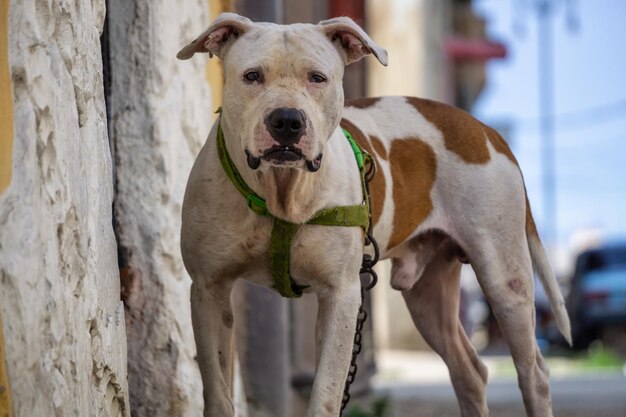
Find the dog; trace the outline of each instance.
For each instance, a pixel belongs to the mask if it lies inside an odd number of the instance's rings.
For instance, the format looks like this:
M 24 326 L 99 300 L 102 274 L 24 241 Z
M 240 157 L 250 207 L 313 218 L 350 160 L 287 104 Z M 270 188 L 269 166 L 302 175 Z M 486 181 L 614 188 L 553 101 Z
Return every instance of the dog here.
M 193 324 L 203 385 L 206 417 L 228 417 L 234 414 L 231 396 L 233 380 L 233 314 L 229 295 L 235 281 L 242 278 L 264 286 L 273 286 L 268 255 L 274 218 L 300 225 L 288 252 L 289 272 L 298 286 L 318 295 L 319 309 L 317 324 L 317 368 L 307 416 L 339 416 L 344 383 L 348 370 L 360 295 L 359 270 L 364 249 L 363 229 L 304 224 L 324 208 L 363 204 L 361 180 L 353 151 L 341 128 L 345 128 L 376 163 L 379 169 L 370 186 L 373 231 L 383 258 L 392 259 L 391 287 L 401 291 L 417 329 L 447 364 L 463 417 L 488 416 L 485 389 L 488 373 L 458 320 L 461 260 L 470 263 L 500 325 L 515 364 L 528 417 L 552 416 L 547 369 L 536 341 L 533 281 L 533 266 L 548 294 L 558 329 L 571 342 L 569 321 L 562 297 L 534 224 L 520 168 L 506 143 L 497 132 L 461 110 L 437 102 L 411 97 L 366 98 L 344 103 L 342 80 L 345 66 L 371 54 L 384 66 L 388 55 L 351 19 L 342 17 L 311 24 L 280 25 L 254 22 L 230 12 L 220 15 L 205 32 L 178 52 L 178 59 L 189 59 L 196 53 L 209 53 L 222 59 L 225 77 L 222 111 L 190 173 L 182 210 L 181 246 L 184 263 L 192 279 L 191 298 Z M 245 184 L 266 201 L 270 217 L 254 212 L 226 174 L 215 146 L 219 130 L 227 152 Z

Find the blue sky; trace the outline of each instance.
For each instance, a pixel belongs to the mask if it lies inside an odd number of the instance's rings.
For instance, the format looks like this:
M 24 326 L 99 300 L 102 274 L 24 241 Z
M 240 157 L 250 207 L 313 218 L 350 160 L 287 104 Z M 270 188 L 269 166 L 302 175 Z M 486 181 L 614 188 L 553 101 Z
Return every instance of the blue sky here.
M 566 23 L 564 1 L 556 1 L 560 5 L 553 19 L 556 138 L 557 229 L 559 243 L 566 246 L 577 232 L 590 229 L 599 230 L 608 237 L 626 237 L 626 1 L 616 0 L 575 0 L 579 29 L 571 33 Z M 513 0 L 475 0 L 475 11 L 488 20 L 489 37 L 506 43 L 509 56 L 504 60 L 489 62 L 487 85 L 474 109 L 477 116 L 486 122 L 502 120 L 511 121 L 513 129 L 509 139 L 525 176 L 529 196 L 536 220 L 541 231 L 544 225 L 541 180 L 541 145 L 538 127 L 539 108 L 537 22 L 535 11 L 529 8 L 521 13 Z M 516 24 L 524 29 L 521 33 L 515 30 Z M 521 1 L 516 4 L 534 2 Z

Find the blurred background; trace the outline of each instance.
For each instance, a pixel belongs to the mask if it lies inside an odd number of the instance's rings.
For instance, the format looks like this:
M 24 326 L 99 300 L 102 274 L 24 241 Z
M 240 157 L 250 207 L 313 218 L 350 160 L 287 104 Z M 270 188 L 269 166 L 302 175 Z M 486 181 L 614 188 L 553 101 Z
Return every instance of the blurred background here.
M 626 417 L 626 63 L 623 45 L 626 41 L 626 2 L 609 0 L 172 0 L 0 0 L 0 416 L 92 415 L 130 417 L 201 416 L 202 398 L 189 310 L 189 278 L 184 269 L 179 250 L 180 210 L 188 172 L 208 133 L 221 100 L 223 78 L 219 60 L 201 56 L 181 63 L 174 58 L 179 48 L 198 35 L 222 11 L 235 11 L 257 21 L 314 23 L 335 16 L 350 15 L 390 54 L 388 68 L 369 58 L 347 67 L 344 81 L 346 98 L 394 94 L 426 97 L 459 106 L 500 131 L 519 160 L 536 221 L 566 299 L 573 325 L 574 345 L 571 349 L 557 333 L 541 285 L 536 285 L 537 339 L 550 368 L 554 414 L 561 417 Z M 240 282 L 235 290 L 237 350 L 235 405 L 238 417 L 300 417 L 305 413 L 315 369 L 314 331 L 317 306 L 314 295 L 288 301 L 267 289 Z M 352 399 L 344 415 L 351 417 L 460 416 L 446 368 L 415 330 L 400 295 L 388 285 L 389 264 L 377 267 L 381 280 L 365 301 L 370 313 Z M 492 416 L 525 416 L 512 362 L 497 325 L 469 267 L 463 267 L 461 321 L 489 368 L 488 398 Z

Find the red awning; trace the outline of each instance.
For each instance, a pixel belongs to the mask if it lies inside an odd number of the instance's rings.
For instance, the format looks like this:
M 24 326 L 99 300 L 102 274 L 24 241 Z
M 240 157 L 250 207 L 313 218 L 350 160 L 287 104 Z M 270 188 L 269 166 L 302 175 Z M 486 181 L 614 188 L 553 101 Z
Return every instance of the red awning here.
M 494 42 L 482 39 L 471 39 L 459 37 L 451 37 L 445 40 L 445 51 L 447 56 L 454 60 L 487 60 L 497 58 L 502 58 L 506 57 L 507 51 L 505 44 Z

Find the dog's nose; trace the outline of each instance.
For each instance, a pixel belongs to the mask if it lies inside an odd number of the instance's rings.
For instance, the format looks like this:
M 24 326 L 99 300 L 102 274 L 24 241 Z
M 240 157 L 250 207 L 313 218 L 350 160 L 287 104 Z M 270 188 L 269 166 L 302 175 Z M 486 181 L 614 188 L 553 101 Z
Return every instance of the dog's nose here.
M 297 143 L 304 133 L 306 126 L 306 122 L 304 114 L 301 110 L 294 108 L 277 108 L 268 115 L 265 121 L 268 131 L 273 138 L 283 145 L 291 145 Z

